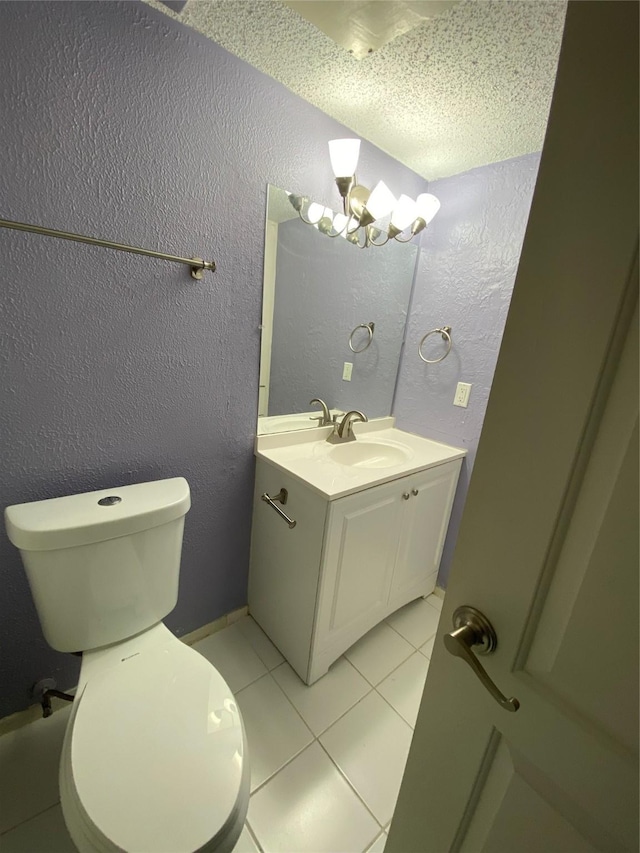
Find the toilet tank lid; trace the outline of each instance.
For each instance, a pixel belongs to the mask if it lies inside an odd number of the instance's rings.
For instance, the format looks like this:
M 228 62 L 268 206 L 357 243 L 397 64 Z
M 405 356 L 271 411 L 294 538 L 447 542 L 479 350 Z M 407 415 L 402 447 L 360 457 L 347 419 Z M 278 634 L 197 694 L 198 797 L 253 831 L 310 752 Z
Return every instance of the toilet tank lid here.
M 53 550 L 95 543 L 129 535 L 167 523 L 185 515 L 190 507 L 190 492 L 188 482 L 182 477 L 106 489 L 10 506 L 5 509 L 5 520 L 8 537 L 15 546 L 24 551 Z

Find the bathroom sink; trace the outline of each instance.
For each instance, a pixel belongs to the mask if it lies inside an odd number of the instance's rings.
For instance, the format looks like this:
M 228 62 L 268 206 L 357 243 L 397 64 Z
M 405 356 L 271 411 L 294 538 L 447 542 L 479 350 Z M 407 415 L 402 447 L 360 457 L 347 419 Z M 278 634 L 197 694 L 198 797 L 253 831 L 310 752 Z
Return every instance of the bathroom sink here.
M 383 418 L 366 423 L 355 423 L 354 428 L 355 440 L 334 443 L 327 440 L 330 430 L 305 430 L 277 435 L 259 435 L 256 440 L 256 456 L 307 485 L 330 501 L 438 465 L 464 457 L 466 451 L 395 428 L 393 418 Z
M 361 440 L 354 441 L 336 446 L 329 451 L 329 458 L 333 461 L 346 466 L 368 469 L 377 469 L 390 467 L 401 464 L 411 457 L 411 452 L 395 444 Z

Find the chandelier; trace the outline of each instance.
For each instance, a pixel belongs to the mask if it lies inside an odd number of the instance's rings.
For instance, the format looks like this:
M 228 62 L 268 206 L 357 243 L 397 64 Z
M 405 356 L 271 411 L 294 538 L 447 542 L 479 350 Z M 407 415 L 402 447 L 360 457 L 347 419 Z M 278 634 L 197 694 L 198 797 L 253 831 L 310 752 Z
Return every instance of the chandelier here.
M 342 199 L 343 213 L 336 213 L 322 205 L 311 201 L 307 197 L 288 194 L 289 200 L 303 222 L 313 226 L 329 237 L 342 237 L 360 248 L 385 245 L 392 239 L 402 243 L 408 242 L 429 224 L 440 208 L 440 202 L 433 194 L 421 193 L 415 201 L 403 193 L 397 200 L 384 182 L 380 180 L 372 191 L 357 182 L 355 174 L 359 155 L 360 138 L 329 140 L 329 153 L 337 187 Z M 389 217 L 388 223 L 382 223 Z

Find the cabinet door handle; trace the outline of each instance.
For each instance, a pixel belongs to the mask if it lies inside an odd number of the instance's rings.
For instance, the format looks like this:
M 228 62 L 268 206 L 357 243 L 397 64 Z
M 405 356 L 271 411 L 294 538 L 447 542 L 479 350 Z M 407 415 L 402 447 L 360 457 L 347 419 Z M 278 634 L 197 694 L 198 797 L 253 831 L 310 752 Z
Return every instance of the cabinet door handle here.
M 516 697 L 505 697 L 488 675 L 472 651 L 472 647 L 476 647 L 478 654 L 491 654 L 497 646 L 497 638 L 494 628 L 486 617 L 474 607 L 464 605 L 457 608 L 453 615 L 454 631 L 444 635 L 444 643 L 448 652 L 464 660 L 472 669 L 483 685 L 503 709 L 515 713 L 521 705 Z
M 402 494 L 402 498 L 405 500 L 409 500 L 410 496 L 411 495 L 407 492 L 406 492 Z
M 412 494 L 413 496 L 417 496 L 419 494 L 419 490 L 414 488 L 413 490 L 412 488 Z

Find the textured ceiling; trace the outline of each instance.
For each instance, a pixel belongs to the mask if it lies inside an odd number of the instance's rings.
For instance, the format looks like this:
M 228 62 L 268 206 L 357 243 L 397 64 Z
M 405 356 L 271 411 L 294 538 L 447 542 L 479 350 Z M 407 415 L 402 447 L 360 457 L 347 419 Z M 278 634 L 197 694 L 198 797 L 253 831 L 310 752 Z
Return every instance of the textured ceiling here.
M 542 147 L 555 76 L 566 7 L 563 0 L 465 0 L 393 40 L 362 60 L 356 59 L 308 21 L 277 0 L 190 0 L 179 15 L 154 0 L 148 3 L 201 32 L 353 130 L 429 180 L 538 150 Z

